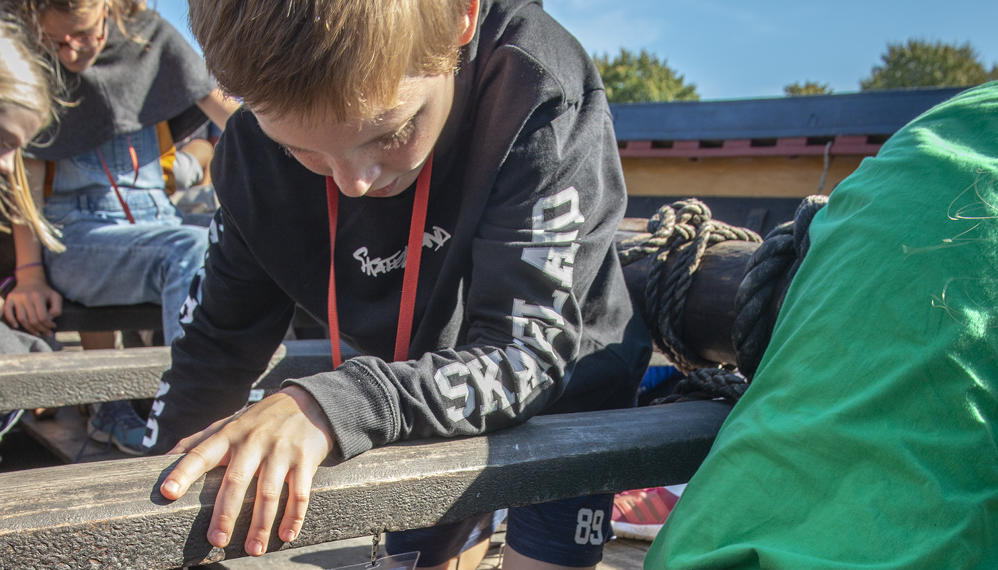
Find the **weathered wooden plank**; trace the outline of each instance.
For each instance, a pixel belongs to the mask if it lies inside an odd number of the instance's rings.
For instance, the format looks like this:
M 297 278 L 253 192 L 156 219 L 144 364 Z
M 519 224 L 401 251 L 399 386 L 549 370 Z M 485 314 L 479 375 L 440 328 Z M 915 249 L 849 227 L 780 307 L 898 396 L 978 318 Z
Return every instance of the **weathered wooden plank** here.
M 160 305 L 149 303 L 95 307 L 89 307 L 64 299 L 62 314 L 55 320 L 57 330 L 86 332 L 93 331 L 126 330 L 157 330 L 162 328 L 162 311 Z
M 705 456 L 730 407 L 717 402 L 688 402 L 644 408 L 537 417 L 519 426 L 481 437 L 405 443 L 374 449 L 340 465 L 320 468 L 314 480 L 310 509 L 301 535 L 291 548 L 368 534 L 377 529 L 397 530 L 432 525 L 507 506 L 543 502 L 566 497 L 685 482 Z M 164 500 L 156 489 L 176 457 L 153 457 L 0 473 L 0 567 L 93 567 L 161 568 L 241 556 L 253 501 L 247 499 L 230 548 L 213 549 L 204 539 L 222 470 L 216 470 L 192 487 L 186 497 L 172 503 Z M 268 550 L 287 547 L 274 540 Z
M 98 350 L 74 352 L 38 353 L 19 355 L 0 355 L 0 410 L 25 409 L 40 407 L 57 407 L 86 403 L 153 397 L 157 390 L 160 377 L 170 364 L 169 347 L 143 347 L 123 350 Z M 273 389 L 284 379 L 304 376 L 331 369 L 330 349 L 327 340 L 286 341 L 275 353 L 268 369 L 257 382 L 258 388 Z
M 77 331 L 84 332 L 121 330 L 125 331 L 140 330 L 160 330 L 162 326 L 162 313 L 160 305 L 149 303 L 89 307 L 64 299 L 62 314 L 55 319 L 56 329 L 62 331 Z M 299 327 L 323 326 L 319 322 L 300 307 L 296 307 L 292 326 Z

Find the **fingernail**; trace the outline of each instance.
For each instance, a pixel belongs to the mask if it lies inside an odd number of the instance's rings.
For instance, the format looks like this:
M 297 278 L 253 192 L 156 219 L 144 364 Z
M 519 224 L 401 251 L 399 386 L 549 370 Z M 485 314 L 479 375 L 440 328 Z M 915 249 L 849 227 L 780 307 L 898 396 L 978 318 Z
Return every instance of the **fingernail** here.
M 209 538 L 209 542 L 218 547 L 222 547 L 227 546 L 228 538 L 225 532 L 219 530 L 211 533 Z
M 295 538 L 295 532 L 292 530 L 288 530 L 283 533 L 282 538 L 283 542 L 292 542 Z
M 162 486 L 162 491 L 171 495 L 174 496 L 179 492 L 179 487 L 178 483 L 172 480 L 167 480 Z
M 261 542 L 257 540 L 252 540 L 248 545 L 247 549 L 247 553 L 251 555 L 258 556 L 263 554 L 263 546 Z

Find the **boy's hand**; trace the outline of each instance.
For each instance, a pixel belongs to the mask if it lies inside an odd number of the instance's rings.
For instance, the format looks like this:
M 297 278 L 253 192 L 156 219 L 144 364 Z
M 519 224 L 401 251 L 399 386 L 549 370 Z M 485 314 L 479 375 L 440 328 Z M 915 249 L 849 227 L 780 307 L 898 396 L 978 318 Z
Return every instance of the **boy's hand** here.
M 10 325 L 14 328 L 22 328 L 29 333 L 39 336 L 48 336 L 56 329 L 54 318 L 62 314 L 62 296 L 48 285 L 41 267 L 34 267 L 23 270 L 19 273 L 17 286 L 9 293 L 3 306 L 3 314 Z
M 284 482 L 289 486 L 288 502 L 279 529 L 279 538 L 288 543 L 299 535 L 308 504 L 312 479 L 318 466 L 333 448 L 334 440 L 318 403 L 303 389 L 291 386 L 181 441 L 170 453 L 187 453 L 166 478 L 160 488 L 162 495 L 172 501 L 184 495 L 193 482 L 212 469 L 221 465 L 227 466 L 216 500 L 207 538 L 213 546 L 224 547 L 228 544 L 249 484 L 255 475 L 258 479 L 252 521 L 244 547 L 247 554 L 258 556 L 265 553 Z

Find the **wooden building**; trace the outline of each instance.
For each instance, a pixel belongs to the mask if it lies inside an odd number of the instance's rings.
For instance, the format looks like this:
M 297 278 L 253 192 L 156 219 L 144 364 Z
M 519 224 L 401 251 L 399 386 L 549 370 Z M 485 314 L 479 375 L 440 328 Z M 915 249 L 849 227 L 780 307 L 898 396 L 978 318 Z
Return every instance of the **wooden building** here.
M 863 158 L 876 154 L 883 142 L 903 125 L 932 106 L 960 92 L 961 88 L 933 88 L 777 98 L 691 102 L 616 104 L 611 106 L 629 196 L 628 217 L 650 217 L 660 206 L 682 198 L 697 197 L 707 203 L 718 220 L 764 232 L 791 217 L 802 196 L 828 193 L 857 167 Z

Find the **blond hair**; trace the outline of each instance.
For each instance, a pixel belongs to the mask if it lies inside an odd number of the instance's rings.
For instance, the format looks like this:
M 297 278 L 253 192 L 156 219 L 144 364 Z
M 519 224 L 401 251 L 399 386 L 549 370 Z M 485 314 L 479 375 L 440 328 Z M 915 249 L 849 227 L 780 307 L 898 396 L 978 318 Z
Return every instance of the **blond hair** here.
M 66 14 L 77 14 L 93 10 L 106 2 L 109 8 L 110 16 L 124 35 L 128 35 L 125 22 L 139 12 L 146 9 L 146 0 L 5 0 L 10 4 L 15 5 L 24 20 L 33 24 L 40 37 L 41 29 L 39 22 L 42 14 L 48 10 L 53 10 Z
M 300 117 L 369 118 L 375 111 L 397 105 L 399 86 L 408 75 L 433 75 L 453 72 L 458 64 L 460 23 L 471 0 L 189 0 L 191 30 L 201 43 L 208 67 L 223 88 L 256 111 Z
M 21 107 L 39 116 L 43 126 L 55 119 L 55 77 L 50 66 L 29 45 L 29 41 L 19 25 L 5 19 L 0 21 L 0 52 L 5 56 L 0 62 L 0 105 L 11 105 Z M 46 247 L 54 251 L 63 251 L 63 247 L 55 237 L 60 233 L 39 214 L 31 197 L 20 148 L 15 153 L 13 172 L 0 183 L 0 215 L 13 223 L 26 224 Z M 0 222 L 0 231 L 10 232 L 10 228 Z

